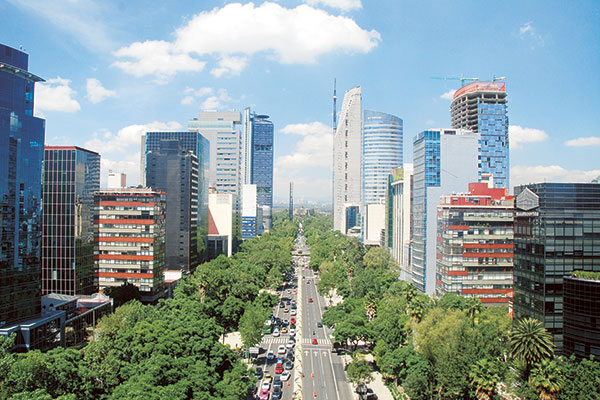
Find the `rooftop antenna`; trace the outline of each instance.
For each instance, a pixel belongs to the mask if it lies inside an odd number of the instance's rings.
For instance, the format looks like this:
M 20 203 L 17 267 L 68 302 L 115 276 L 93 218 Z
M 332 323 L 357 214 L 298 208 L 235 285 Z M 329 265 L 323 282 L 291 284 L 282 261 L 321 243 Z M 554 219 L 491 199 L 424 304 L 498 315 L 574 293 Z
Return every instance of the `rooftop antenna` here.
M 336 78 L 334 78 L 333 98 L 333 130 L 334 136 L 336 131 L 337 126 L 336 113 L 336 99 L 337 101 L 336 92 Z

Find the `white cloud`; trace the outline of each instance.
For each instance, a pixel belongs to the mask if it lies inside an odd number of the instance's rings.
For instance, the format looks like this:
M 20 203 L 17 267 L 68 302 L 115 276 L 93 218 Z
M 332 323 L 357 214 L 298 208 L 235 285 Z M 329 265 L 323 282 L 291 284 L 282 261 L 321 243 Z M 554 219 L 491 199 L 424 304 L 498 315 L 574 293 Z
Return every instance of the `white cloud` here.
M 217 67 L 212 69 L 212 75 L 239 74 L 246 65 L 249 57 L 260 52 L 283 64 L 300 63 L 315 63 L 319 57 L 333 52 L 366 53 L 372 50 L 381 40 L 380 34 L 374 30 L 369 31 L 362 29 L 352 18 L 332 15 L 304 4 L 290 10 L 272 2 L 266 2 L 260 5 L 233 3 L 196 15 L 184 26 L 176 30 L 174 42 L 158 41 L 136 42 L 115 52 L 117 58 L 128 58 L 128 61 L 115 61 L 113 65 L 135 76 L 155 75 L 160 79 L 164 80 L 181 71 L 201 71 L 206 63 L 195 57 L 212 56 L 217 59 Z
M 96 104 L 103 101 L 108 98 L 113 97 L 118 97 L 115 91 L 104 88 L 99 80 L 94 78 L 90 78 L 86 80 L 87 97 L 90 102 Z
M 58 77 L 53 79 L 49 79 L 44 83 L 37 83 L 35 89 L 35 98 L 34 100 L 36 116 L 38 111 L 44 111 L 75 112 L 81 109 L 79 102 L 72 97 L 77 93 L 70 87 L 71 80 Z
M 218 67 L 211 70 L 211 74 L 216 77 L 220 77 L 224 75 L 239 75 L 246 66 L 248 61 L 247 57 L 236 57 L 224 56 L 219 60 Z
M 189 54 L 179 50 L 169 42 L 161 41 L 147 41 L 143 42 L 136 42 L 127 47 L 121 48 L 114 53 L 117 57 L 124 57 L 131 58 L 135 61 L 115 61 L 112 65 L 117 67 L 125 72 L 137 77 L 149 75 L 155 75 L 158 79 L 158 83 L 164 83 L 171 77 L 179 72 L 202 71 L 206 63 L 193 58 Z
M 510 148 L 514 150 L 523 149 L 523 144 L 526 143 L 540 142 L 544 141 L 548 139 L 547 133 L 543 131 L 538 129 L 522 127 L 518 125 L 509 125 L 509 138 Z
M 324 167 L 331 170 L 332 166 L 332 151 L 333 139 L 332 128 L 320 122 L 313 122 L 306 124 L 290 124 L 281 129 L 279 133 L 288 134 L 292 134 L 302 136 L 301 140 L 297 142 L 295 151 L 291 154 L 280 156 L 275 160 L 275 164 L 279 169 L 284 170 L 288 169 L 300 172 L 304 169 L 315 167 Z
M 101 161 L 101 187 L 105 187 L 107 183 L 107 179 L 108 171 L 111 170 L 118 172 L 124 173 L 127 175 L 126 180 L 127 185 L 130 186 L 138 185 L 140 182 L 140 151 L 134 151 L 129 153 L 123 158 L 119 160 L 112 159 L 112 157 L 107 158 L 102 156 Z
M 275 193 L 288 193 L 290 180 L 294 182 L 294 192 L 297 198 L 303 198 L 317 199 L 321 201 L 330 201 L 332 182 L 332 154 L 333 136 L 331 127 L 320 122 L 301 124 L 290 124 L 279 130 L 279 134 L 290 135 L 297 135 L 301 137 L 292 153 L 277 157 L 274 163 L 274 179 Z
M 193 103 L 194 101 L 194 97 L 189 95 L 182 98 L 181 103 L 183 105 L 188 105 Z
M 528 21 L 523 25 L 519 28 L 519 36 L 522 40 L 529 41 L 532 47 L 533 48 L 537 46 L 543 47 L 546 43 L 549 36 L 547 35 L 543 35 L 539 34 L 534 26 L 532 21 Z
M 120 129 L 115 136 L 111 132 L 105 131 L 94 133 L 92 139 L 85 142 L 85 147 L 101 154 L 117 154 L 130 153 L 133 151 L 139 151 L 141 143 L 140 140 L 142 134 L 149 131 L 173 131 L 183 128 L 178 122 L 172 121 L 166 123 L 156 121 L 146 124 L 140 124 L 130 125 Z
M 216 90 L 213 88 L 207 87 L 203 87 L 197 90 L 189 87 L 184 90 L 185 97 L 181 99 L 181 104 L 187 105 L 193 104 L 198 100 L 202 100 L 200 107 L 203 110 L 221 110 L 226 108 L 227 103 L 232 100 L 226 89 L 220 89 Z
M 582 137 L 570 140 L 564 143 L 568 146 L 577 147 L 599 146 L 600 144 L 600 137 L 595 137 L 591 136 L 593 137 Z
M 510 180 L 511 186 L 517 186 L 522 184 L 546 182 L 590 182 L 600 175 L 600 169 L 592 170 L 568 170 L 558 165 L 542 166 L 544 165 L 530 166 L 517 165 L 510 168 Z
M 440 96 L 441 99 L 449 100 L 453 100 L 454 96 L 454 95 L 456 91 L 455 89 L 452 89 L 446 92 L 441 95 Z
M 310 5 L 315 6 L 321 4 L 327 7 L 339 9 L 342 11 L 347 11 L 357 9 L 361 9 L 362 7 L 361 0 L 304 0 L 304 2 Z

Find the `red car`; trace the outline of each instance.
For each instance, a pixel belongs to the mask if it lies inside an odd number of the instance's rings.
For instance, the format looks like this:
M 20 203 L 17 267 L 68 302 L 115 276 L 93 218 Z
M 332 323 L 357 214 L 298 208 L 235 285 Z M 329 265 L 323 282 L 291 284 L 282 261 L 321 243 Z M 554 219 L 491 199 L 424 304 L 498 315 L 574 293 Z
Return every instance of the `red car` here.
M 295 317 L 291 317 L 290 319 L 290 323 L 293 324 L 297 323 L 296 322 L 296 318 Z
M 317 345 L 318 344 L 318 340 L 315 338 L 312 339 L 312 344 L 315 345 Z
M 309 303 L 312 303 L 313 301 L 312 297 L 311 299 L 310 297 L 308 300 Z
M 276 367 L 275 368 L 275 373 L 277 374 L 281 374 L 283 371 L 283 364 L 281 363 L 277 363 Z

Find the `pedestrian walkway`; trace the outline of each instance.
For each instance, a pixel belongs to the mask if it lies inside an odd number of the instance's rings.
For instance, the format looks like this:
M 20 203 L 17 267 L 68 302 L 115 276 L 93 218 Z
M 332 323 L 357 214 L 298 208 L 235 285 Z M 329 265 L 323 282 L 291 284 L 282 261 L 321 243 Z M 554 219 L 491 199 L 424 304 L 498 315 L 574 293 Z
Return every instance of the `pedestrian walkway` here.
M 290 338 L 284 337 L 267 337 L 263 338 L 262 344 L 284 344 L 288 343 L 289 339 Z
M 373 372 L 372 375 L 375 379 L 370 383 L 367 386 L 371 388 L 376 395 L 377 395 L 379 400 L 394 400 L 393 396 L 383 381 L 382 376 L 379 372 Z
M 325 339 L 319 338 L 318 341 L 318 345 L 331 345 L 331 341 L 329 339 Z M 303 338 L 302 343 L 305 344 L 312 344 L 312 339 L 310 338 Z

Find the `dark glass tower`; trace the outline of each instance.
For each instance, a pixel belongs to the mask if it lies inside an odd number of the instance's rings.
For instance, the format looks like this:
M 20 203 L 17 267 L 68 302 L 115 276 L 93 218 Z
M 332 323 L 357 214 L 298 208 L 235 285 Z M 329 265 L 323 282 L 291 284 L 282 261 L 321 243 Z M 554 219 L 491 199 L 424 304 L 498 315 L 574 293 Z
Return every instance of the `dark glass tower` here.
M 70 147 L 45 147 L 43 168 L 43 204 L 42 217 L 43 221 L 42 250 L 42 294 L 55 293 L 71 295 L 88 295 L 98 291 L 97 280 L 94 276 L 94 238 L 93 221 L 94 193 L 100 189 L 100 154 L 77 147 Z
M 259 233 L 265 230 L 269 230 L 272 225 L 273 185 L 273 159 L 274 125 L 270 120 L 268 115 L 261 115 L 251 112 L 249 108 L 245 108 L 245 124 L 246 122 L 243 144 L 243 157 L 246 158 L 243 163 L 245 170 L 243 174 L 244 184 L 255 184 L 257 187 L 257 206 L 262 209 L 263 215 L 263 228 L 259 229 Z
M 41 173 L 45 133 L 45 120 L 33 116 L 34 98 L 34 84 L 44 80 L 28 72 L 28 54 L 4 45 L 0 45 L 0 283 L 0 326 L 41 313 L 40 273 L 41 269 Z
M 563 310 L 566 309 L 563 299 L 564 293 L 564 277 L 575 270 L 588 271 L 600 271 L 600 183 L 540 183 L 514 187 L 514 192 L 516 197 L 514 225 L 514 320 L 526 317 L 533 317 L 544 323 L 545 328 L 552 334 L 557 353 L 561 353 L 563 349 Z
M 191 150 L 186 150 L 179 139 L 164 139 L 159 141 L 159 149 L 146 153 L 146 184 L 154 190 L 166 192 L 166 237 L 165 258 L 167 269 L 180 269 L 185 272 L 189 272 L 197 266 L 199 259 L 197 242 L 198 196 L 198 163 L 197 158 Z

